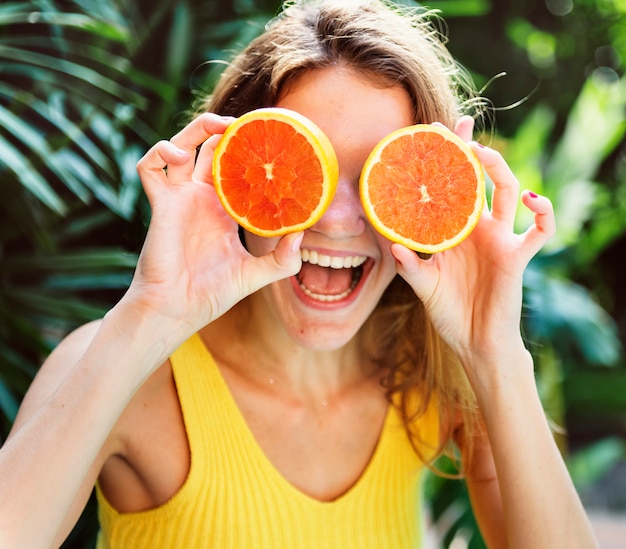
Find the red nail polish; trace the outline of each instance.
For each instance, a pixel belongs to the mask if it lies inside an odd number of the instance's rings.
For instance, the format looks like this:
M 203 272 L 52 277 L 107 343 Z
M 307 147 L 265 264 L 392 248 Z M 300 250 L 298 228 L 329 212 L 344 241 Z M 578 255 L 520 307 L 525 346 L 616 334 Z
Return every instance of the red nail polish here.
M 537 198 L 538 196 L 537 194 L 531 191 L 529 191 L 529 196 L 532 198 Z

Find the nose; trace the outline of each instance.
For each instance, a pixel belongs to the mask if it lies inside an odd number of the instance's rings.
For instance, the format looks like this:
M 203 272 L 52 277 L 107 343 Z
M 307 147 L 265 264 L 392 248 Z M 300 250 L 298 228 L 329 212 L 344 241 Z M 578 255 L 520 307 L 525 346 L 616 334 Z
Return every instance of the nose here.
M 353 181 L 342 180 L 340 177 L 334 197 L 328 208 L 321 218 L 311 229 L 312 230 L 334 239 L 348 238 L 361 235 L 366 229 L 365 214 L 360 199 L 358 188 L 358 184 Z

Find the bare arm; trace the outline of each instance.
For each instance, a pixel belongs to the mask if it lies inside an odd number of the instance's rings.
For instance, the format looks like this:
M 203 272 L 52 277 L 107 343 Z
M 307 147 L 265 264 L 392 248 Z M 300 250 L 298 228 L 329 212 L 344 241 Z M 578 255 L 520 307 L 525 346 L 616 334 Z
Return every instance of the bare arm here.
M 554 214 L 549 199 L 527 192 L 522 194 L 522 203 L 534 213 L 534 222 L 522 235 L 513 232 L 516 211 L 519 201 L 519 183 L 497 151 L 472 144 L 473 149 L 494 183 L 491 211 L 485 211 L 473 233 L 460 245 L 424 261 L 402 246 L 392 245 L 392 251 L 398 262 L 398 271 L 411 285 L 424 304 L 437 330 L 460 358 L 475 394 L 484 419 L 498 481 L 499 499 L 493 483 L 487 483 L 489 494 L 479 494 L 479 482 L 472 485 L 472 499 L 481 518 L 493 512 L 504 517 L 507 546 L 520 549 L 589 548 L 597 547 L 593 532 L 546 421 L 535 385 L 532 358 L 524 346 L 520 331 L 523 273 L 528 263 L 555 232 Z M 456 132 L 467 138 L 471 133 L 471 122 L 463 119 Z M 501 545 L 500 535 L 494 535 L 494 547 Z
M 154 146 L 139 163 L 138 170 L 152 208 L 152 220 L 132 284 L 123 299 L 105 317 L 97 328 L 85 328 L 63 342 L 47 362 L 26 398 L 10 436 L 0 451 L 0 545 L 3 549 L 48 548 L 63 539 L 80 511 L 104 461 L 117 450 L 116 422 L 140 386 L 187 337 L 222 314 L 238 301 L 266 284 L 296 273 L 301 265 L 298 251 L 301 234 L 283 237 L 272 252 L 262 257 L 252 257 L 241 245 L 236 224 L 220 206 L 210 178 L 213 145 L 230 121 L 214 115 L 205 114 L 193 121 L 170 141 L 163 141 Z
M 532 361 L 528 352 L 521 350 L 515 357 L 525 368 L 514 369 L 506 376 L 477 394 L 484 414 L 491 444 L 503 502 L 504 516 L 511 547 L 562 548 L 594 548 L 598 546 L 587 517 L 553 437 L 541 405 L 532 373 Z
M 464 477 L 468 490 L 473 512 L 484 540 L 490 549 L 507 548 L 506 538 L 507 534 L 504 518 L 500 489 L 491 447 L 486 433 L 477 434 L 470 447 L 467 443 L 462 423 L 458 423 L 454 433 L 454 439 L 462 453 L 462 458 Z
M 490 401 L 481 407 L 488 412 L 486 424 L 489 437 L 485 435 L 474 442 L 474 453 L 463 452 L 467 484 L 474 513 L 486 543 L 491 549 L 511 547 L 555 548 L 576 547 L 592 548 L 597 546 L 591 527 L 554 440 L 541 406 L 532 376 L 525 380 L 512 378 L 507 382 L 512 384 L 512 392 L 493 388 L 484 396 Z M 462 433 L 458 444 L 462 450 L 465 446 Z M 528 353 L 522 353 L 521 360 L 530 361 Z
M 163 349 L 156 349 L 152 337 L 159 326 L 146 324 L 132 328 L 128 322 L 125 336 L 120 338 L 117 317 L 122 318 L 121 311 L 115 310 L 98 326 L 85 327 L 71 336 L 50 356 L 26 397 L 11 433 L 0 453 L 0 544 L 3 548 L 50 547 L 53 539 L 58 546 L 77 519 L 88 497 L 100 469 L 106 458 L 118 450 L 114 427 L 117 420 L 143 380 L 144 373 L 163 361 Z

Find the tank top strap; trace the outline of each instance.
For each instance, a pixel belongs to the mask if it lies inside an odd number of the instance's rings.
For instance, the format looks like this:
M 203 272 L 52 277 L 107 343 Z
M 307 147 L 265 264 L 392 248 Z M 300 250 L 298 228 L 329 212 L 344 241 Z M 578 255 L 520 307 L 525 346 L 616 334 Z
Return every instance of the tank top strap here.
M 212 422 L 226 421 L 223 404 L 231 399 L 230 394 L 213 357 L 204 344 L 200 336 L 196 332 L 171 355 L 170 360 L 189 442 L 192 458 L 197 457 L 199 452 L 207 452 L 212 441 L 207 437 L 207 423 Z

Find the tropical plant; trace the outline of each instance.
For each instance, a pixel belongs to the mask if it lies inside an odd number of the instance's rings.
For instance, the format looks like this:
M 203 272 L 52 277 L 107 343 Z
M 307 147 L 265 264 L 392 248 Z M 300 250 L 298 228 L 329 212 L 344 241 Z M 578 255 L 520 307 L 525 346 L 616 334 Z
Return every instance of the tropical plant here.
M 15 415 L 17 403 L 41 360 L 67 328 L 102 314 L 105 304 L 98 305 L 86 296 L 95 289 L 121 289 L 128 281 L 134 258 L 117 250 L 105 237 L 108 228 L 133 215 L 140 188 L 131 168 L 139 153 L 126 135 L 137 133 L 132 121 L 134 110 L 146 106 L 140 91 L 146 79 L 125 64 L 118 52 L 125 48 L 129 36 L 117 17 L 106 19 L 95 13 L 61 11 L 49 3 L 15 2 L 0 4 L 0 57 L 2 64 L 0 87 L 0 169 L 3 184 L 0 190 L 0 263 L 2 267 L 0 353 L 3 359 L 0 374 L 0 408 L 4 433 Z
M 37 0 L 29 2 L 8 2 L 0 5 L 0 173 L 4 184 L 0 188 L 0 260 L 3 284 L 0 288 L 0 426 L 3 439 L 14 418 L 18 403 L 42 359 L 70 328 L 102 315 L 128 285 L 148 214 L 134 166 L 149 145 L 173 133 L 191 99 L 188 75 L 202 72 L 202 59 L 214 57 L 216 47 L 228 51 L 262 30 L 261 22 L 272 15 L 249 2 L 220 11 L 218 3 L 190 2 L 137 2 L 134 6 L 118 2 L 75 1 L 70 3 Z M 255 15 L 256 24 L 240 19 L 252 11 Z
M 227 51 L 259 32 L 272 11 L 262 11 L 252 2 L 237 2 L 237 9 L 214 2 L 119 2 L 34 0 L 30 2 L 3 2 L 0 7 L 0 202 L 0 440 L 4 440 L 15 417 L 19 403 L 43 359 L 70 329 L 103 315 L 129 284 L 148 214 L 134 166 L 149 145 L 175 132 L 183 111 L 190 103 L 189 74 L 207 79 L 202 61 L 213 58 L 217 48 Z M 95 531 L 93 500 L 64 547 L 93 546 Z M 247 23 L 241 18 L 254 13 L 257 23 Z
M 566 457 L 572 464 L 572 475 L 581 490 L 625 456 L 626 446 L 617 439 L 601 440 L 595 446 L 584 448 L 579 456 L 568 452 L 566 430 L 569 400 L 578 398 L 567 385 L 583 371 L 588 381 L 590 368 L 614 368 L 626 382 L 621 360 L 623 350 L 615 321 L 586 288 L 572 281 L 574 272 L 589 263 L 626 230 L 624 202 L 612 202 L 606 187 L 595 180 L 601 165 L 620 143 L 626 130 L 626 94 L 621 90 L 626 80 L 609 83 L 592 76 L 584 85 L 555 148 L 548 147 L 554 119 L 544 105 L 532 111 L 513 137 L 496 145 L 505 149 L 510 166 L 529 188 L 552 197 L 560 230 L 549 248 L 532 261 L 525 276 L 523 328 L 526 340 L 535 357 L 538 385 L 545 410 L 555 426 L 555 434 Z M 432 477 L 428 484 L 434 521 L 450 521 L 443 538 L 444 547 L 448 547 L 457 535 L 467 538 L 471 549 L 484 547 L 472 514 L 467 493 L 463 483 Z M 625 393 L 612 390 L 613 376 L 603 385 L 600 377 L 595 379 L 593 398 L 587 400 L 586 414 L 601 402 L 604 422 L 611 412 L 624 414 Z M 518 230 L 522 230 L 532 220 L 520 215 Z M 586 232 L 583 225 L 593 219 L 593 227 Z M 596 207 L 605 210 L 604 215 L 593 215 Z M 448 471 L 452 464 L 444 460 L 443 469 Z M 589 392 L 591 388 L 576 385 L 577 389 Z M 587 123 L 590 117 L 595 122 L 592 130 Z M 586 146 L 591 131 L 592 142 Z
M 450 32 L 475 32 L 478 24 L 492 29 L 497 59 L 507 54 L 518 68 L 525 63 L 535 70 L 521 71 L 501 80 L 517 83 L 507 89 L 532 91 L 535 86 L 527 80 L 535 73 L 540 89 L 526 98 L 526 107 L 503 112 L 505 124 L 493 138 L 493 145 L 502 150 L 524 187 L 549 196 L 554 203 L 559 232 L 548 247 L 531 263 L 525 277 L 523 330 L 537 366 L 537 381 L 544 406 L 556 429 L 555 433 L 578 489 L 582 492 L 626 456 L 623 427 L 626 408 L 626 364 L 623 357 L 624 332 L 618 329 L 625 313 L 615 296 L 619 286 L 610 263 L 610 251 L 626 238 L 623 156 L 626 127 L 626 82 L 616 52 L 624 52 L 624 42 L 616 30 L 626 25 L 626 13 L 618 4 L 587 1 L 573 14 L 573 2 L 546 2 L 554 9 L 568 5 L 569 11 L 556 15 L 532 2 L 523 4 L 499 3 L 485 18 L 468 21 L 469 30 L 455 28 L 453 20 Z M 442 532 L 442 544 L 446 547 L 463 539 L 470 548 L 483 548 L 464 483 L 432 476 L 427 484 L 433 520 Z M 486 58 L 471 51 L 477 44 L 461 41 L 470 51 L 464 53 L 472 68 L 484 66 Z M 593 30 L 574 47 L 565 32 L 582 25 Z M 532 220 L 520 210 L 517 231 L 523 231 Z M 500 90 L 495 90 L 495 104 L 506 104 Z M 544 91 L 558 85 L 563 94 Z M 443 461 L 442 469 L 450 469 L 453 464 Z M 592 48 L 586 42 L 595 40 Z

